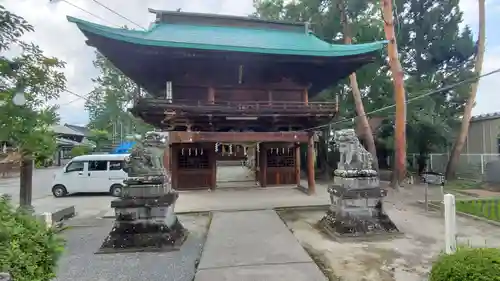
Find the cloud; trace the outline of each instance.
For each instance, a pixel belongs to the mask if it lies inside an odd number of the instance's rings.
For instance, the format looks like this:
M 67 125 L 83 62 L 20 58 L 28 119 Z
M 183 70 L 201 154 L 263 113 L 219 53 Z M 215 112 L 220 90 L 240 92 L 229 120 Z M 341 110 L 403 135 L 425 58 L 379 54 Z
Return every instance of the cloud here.
M 486 34 L 485 55 L 482 74 L 484 74 L 500 68 L 500 37 L 494 27 L 500 25 L 500 18 L 496 16 L 500 11 L 500 0 L 491 0 L 486 2 Z M 495 112 L 500 110 L 499 106 L 494 101 L 497 97 L 496 89 L 500 89 L 500 74 L 493 74 L 493 75 L 480 79 L 476 102 L 476 106 L 473 110 L 473 114 L 477 115 L 480 114 Z M 464 13 L 464 23 L 470 26 L 477 37 L 479 23 L 478 6 L 477 0 L 461 0 L 460 5 L 461 9 Z
M 92 63 L 94 56 L 94 49 L 85 44 L 85 38 L 74 24 L 68 23 L 65 16 L 69 15 L 93 22 L 108 25 L 112 23 L 118 26 L 126 25 L 132 28 L 136 28 L 133 24 L 96 3 L 92 0 L 66 0 L 92 14 L 87 13 L 61 0 L 40 0 L 4 0 L 1 4 L 11 11 L 23 17 L 35 27 L 35 31 L 26 35 L 25 40 L 34 42 L 40 46 L 48 56 L 55 56 L 67 63 L 65 71 L 68 89 L 80 95 L 85 95 L 93 89 L 91 79 L 98 74 Z M 188 0 L 178 1 L 182 4 L 173 4 L 177 1 L 151 0 L 128 0 L 125 6 L 123 0 L 99 0 L 99 2 L 145 28 L 154 20 L 154 15 L 148 13 L 148 8 L 163 10 L 175 10 L 179 8 L 187 12 L 197 12 L 238 15 L 245 16 L 253 12 L 252 0 Z M 56 103 L 62 105 L 59 111 L 63 123 L 85 124 L 88 120 L 87 113 L 83 110 L 84 100 L 80 99 L 69 93 L 62 93 L 60 98 Z
M 90 80 L 98 74 L 92 63 L 94 56 L 94 50 L 86 45 L 84 37 L 75 25 L 67 22 L 65 15 L 69 15 L 102 24 L 112 23 L 118 26 L 126 25 L 135 28 L 133 24 L 100 6 L 93 0 L 66 0 L 69 2 L 93 14 L 92 15 L 70 5 L 63 0 L 52 0 L 55 4 L 48 0 L 3 0 L 2 3 L 6 8 L 28 20 L 35 28 L 35 32 L 29 33 L 25 39 L 36 43 L 44 50 L 47 55 L 55 56 L 67 62 L 65 73 L 68 81 L 68 89 L 81 95 L 85 95 L 94 88 Z M 143 27 L 147 27 L 155 17 L 148 13 L 148 8 L 168 10 L 175 10 L 179 8 L 187 12 L 196 12 L 239 15 L 244 16 L 253 12 L 252 0 L 190 0 L 176 1 L 154 0 L 98 0 L 103 4 Z M 80 99 L 68 93 L 63 93 L 57 103 L 62 105 L 60 112 L 62 122 L 81 124 L 86 123 L 88 119 L 87 114 L 83 109 L 84 100 Z M 500 89 L 500 79 L 494 76 L 482 79 L 474 113 L 478 114 L 498 110 L 492 102 L 496 89 Z M 500 37 L 494 33 L 488 33 L 488 48 L 485 60 L 484 71 L 498 67 L 500 60 Z M 464 14 L 465 22 L 471 26 L 473 30 L 477 30 L 477 0 L 461 0 L 460 5 Z M 488 26 L 494 26 L 500 24 L 500 17 L 498 24 L 494 24 L 496 20 L 494 13 L 500 11 L 500 0 L 491 0 L 487 2 Z

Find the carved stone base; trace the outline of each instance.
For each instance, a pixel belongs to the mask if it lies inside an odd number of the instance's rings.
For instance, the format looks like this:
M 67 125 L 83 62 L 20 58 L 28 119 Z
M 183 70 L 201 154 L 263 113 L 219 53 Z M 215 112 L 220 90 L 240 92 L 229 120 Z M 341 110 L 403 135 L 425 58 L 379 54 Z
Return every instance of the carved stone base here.
M 332 211 L 328 211 L 324 217 L 319 222 L 320 227 L 332 238 L 341 240 L 344 239 L 364 239 L 389 238 L 400 237 L 402 234 L 396 226 L 386 214 L 382 213 L 377 216 L 361 219 L 360 217 L 344 215 L 346 216 L 337 216 L 336 212 Z
M 105 240 L 96 254 L 134 252 L 155 252 L 174 251 L 179 249 L 189 234 L 177 218 L 176 221 L 169 227 L 165 224 L 149 221 L 117 222 Z

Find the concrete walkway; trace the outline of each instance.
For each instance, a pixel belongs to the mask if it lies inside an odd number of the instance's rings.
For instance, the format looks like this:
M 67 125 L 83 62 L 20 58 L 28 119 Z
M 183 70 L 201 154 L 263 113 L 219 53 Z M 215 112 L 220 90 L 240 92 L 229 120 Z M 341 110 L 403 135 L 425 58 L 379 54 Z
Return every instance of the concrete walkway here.
M 214 280 L 223 281 L 227 280 L 252 281 L 326 281 L 327 279 L 275 212 L 271 210 L 261 211 L 223 212 L 214 212 L 211 224 L 194 281 L 210 281 Z

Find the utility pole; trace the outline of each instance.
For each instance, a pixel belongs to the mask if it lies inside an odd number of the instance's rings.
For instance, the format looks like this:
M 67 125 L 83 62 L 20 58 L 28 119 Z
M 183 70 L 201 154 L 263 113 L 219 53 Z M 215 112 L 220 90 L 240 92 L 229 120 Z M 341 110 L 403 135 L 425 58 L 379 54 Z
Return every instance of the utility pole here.
M 381 0 L 385 36 L 388 41 L 388 54 L 394 89 L 394 98 L 396 107 L 395 124 L 395 160 L 393 176 L 391 183 L 392 187 L 398 187 L 399 183 L 403 181 L 406 174 L 406 100 L 404 84 L 404 73 L 399 59 L 395 32 L 394 27 L 392 0 Z

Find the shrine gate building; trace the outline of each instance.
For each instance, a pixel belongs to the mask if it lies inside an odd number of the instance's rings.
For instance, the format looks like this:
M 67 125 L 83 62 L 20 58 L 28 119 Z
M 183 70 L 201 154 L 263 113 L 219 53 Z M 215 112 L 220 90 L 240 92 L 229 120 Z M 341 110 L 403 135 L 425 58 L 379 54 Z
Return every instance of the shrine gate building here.
M 216 188 L 216 160 L 221 149 L 237 149 L 240 156 L 244 154 L 253 161 L 251 165 L 255 172 L 255 178 L 261 187 L 273 185 L 300 184 L 300 144 L 307 144 L 307 172 L 309 193 L 314 193 L 314 133 L 306 129 L 330 122 L 337 115 L 338 107 L 337 102 L 313 102 L 313 98 L 319 93 L 364 65 L 373 61 L 385 45 L 385 41 L 351 45 L 337 45 L 326 42 L 314 35 L 308 23 L 294 23 L 262 20 L 255 18 L 150 10 L 157 18 L 147 31 L 108 27 L 69 17 L 69 21 L 75 23 L 88 39 L 87 44 L 95 48 L 138 85 L 131 113 L 157 128 L 170 132 L 169 170 L 171 170 L 173 187 L 179 190 Z

